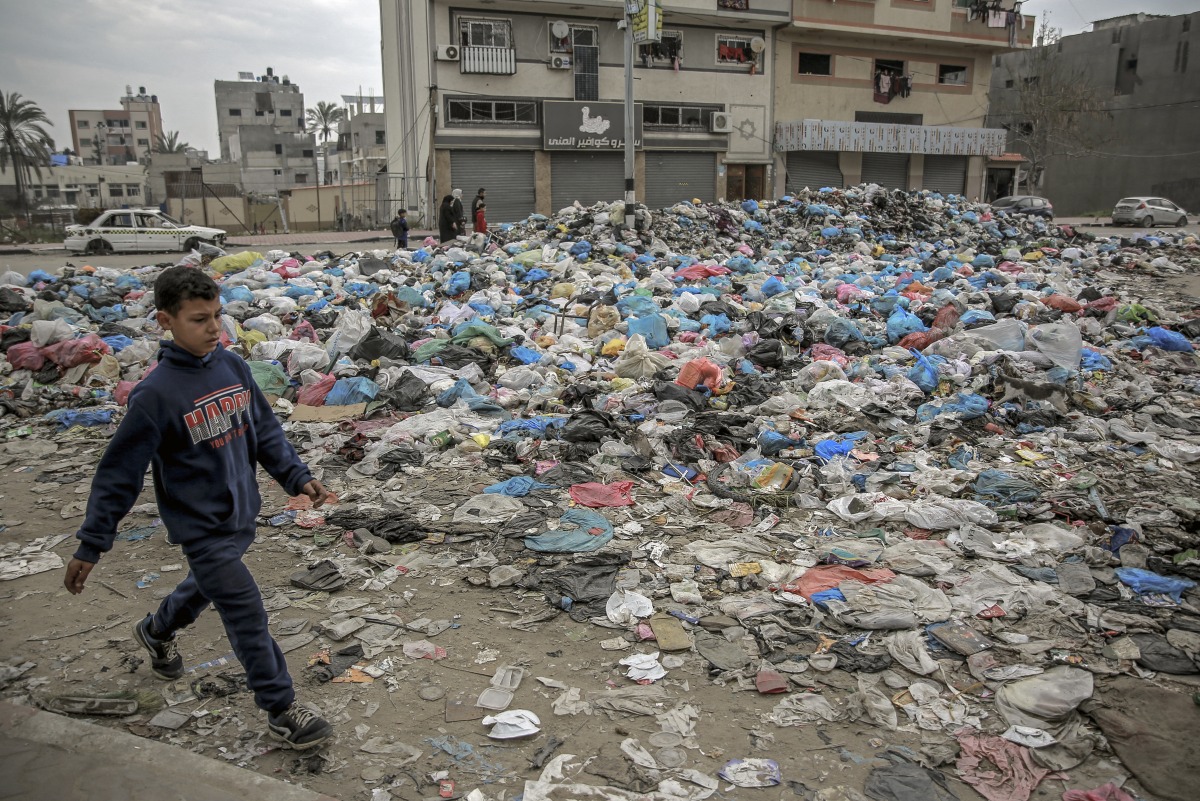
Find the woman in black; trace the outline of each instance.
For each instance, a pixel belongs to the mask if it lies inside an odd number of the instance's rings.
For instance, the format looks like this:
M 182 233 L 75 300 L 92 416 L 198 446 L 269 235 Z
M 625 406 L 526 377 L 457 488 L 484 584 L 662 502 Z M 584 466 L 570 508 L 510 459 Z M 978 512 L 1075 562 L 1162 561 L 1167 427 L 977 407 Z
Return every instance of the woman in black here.
M 443 199 L 440 206 L 438 217 L 440 240 L 444 243 L 454 239 L 457 233 L 457 219 L 452 205 L 453 201 L 452 195 L 447 194 Z

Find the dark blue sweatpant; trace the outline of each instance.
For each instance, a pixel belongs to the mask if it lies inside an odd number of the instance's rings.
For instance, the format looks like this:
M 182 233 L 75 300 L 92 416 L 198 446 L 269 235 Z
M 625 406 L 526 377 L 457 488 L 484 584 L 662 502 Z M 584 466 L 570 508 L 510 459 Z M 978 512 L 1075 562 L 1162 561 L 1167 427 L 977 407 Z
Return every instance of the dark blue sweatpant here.
M 294 699 L 293 684 L 282 652 L 269 633 L 267 616 L 258 586 L 242 558 L 255 537 L 255 529 L 228 536 L 210 536 L 182 547 L 190 569 L 189 574 L 161 604 L 152 621 L 152 631 L 165 637 L 193 623 L 210 602 L 217 610 L 235 654 L 246 671 L 248 685 L 254 693 L 256 706 L 271 713 L 277 713 L 287 708 Z

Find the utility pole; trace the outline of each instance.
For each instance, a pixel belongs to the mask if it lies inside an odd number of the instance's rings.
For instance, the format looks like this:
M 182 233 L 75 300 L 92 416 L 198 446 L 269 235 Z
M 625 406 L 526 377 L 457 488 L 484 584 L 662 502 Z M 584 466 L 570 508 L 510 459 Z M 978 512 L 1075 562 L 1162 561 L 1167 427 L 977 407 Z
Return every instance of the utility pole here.
M 628 0 L 625 5 L 624 20 L 624 57 L 625 79 L 624 110 L 624 176 L 625 182 L 624 205 L 625 228 L 631 231 L 635 226 L 635 146 L 634 139 L 636 128 L 634 117 L 634 104 L 633 100 L 634 84 L 633 74 L 634 46 L 632 16 L 638 9 L 638 0 Z M 644 3 L 649 0 L 640 0 Z

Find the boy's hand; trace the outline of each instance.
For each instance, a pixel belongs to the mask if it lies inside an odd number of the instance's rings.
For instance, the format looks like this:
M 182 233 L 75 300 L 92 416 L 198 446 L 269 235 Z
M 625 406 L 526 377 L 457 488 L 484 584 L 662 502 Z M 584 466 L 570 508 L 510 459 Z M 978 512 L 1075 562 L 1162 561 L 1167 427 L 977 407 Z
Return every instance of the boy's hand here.
M 76 558 L 72 558 L 67 566 L 64 582 L 66 589 L 73 594 L 80 594 L 83 590 L 88 576 L 96 563 L 86 562 Z
M 324 504 L 328 497 L 329 493 L 320 481 L 316 479 L 312 479 L 303 486 L 302 492 L 312 500 L 314 508 L 318 508 Z

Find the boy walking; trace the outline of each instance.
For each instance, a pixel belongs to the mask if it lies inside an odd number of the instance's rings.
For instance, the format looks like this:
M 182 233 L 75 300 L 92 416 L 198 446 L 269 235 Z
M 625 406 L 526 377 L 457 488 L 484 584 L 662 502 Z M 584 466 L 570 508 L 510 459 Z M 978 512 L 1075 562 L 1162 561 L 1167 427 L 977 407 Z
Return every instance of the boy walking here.
M 71 593 L 79 594 L 101 554 L 112 548 L 118 524 L 135 503 L 143 485 L 147 465 L 152 465 L 157 507 L 172 543 L 180 545 L 191 569 L 182 583 L 134 628 L 134 639 L 150 653 L 152 673 L 166 681 L 183 675 L 183 660 L 176 647 L 175 632 L 191 624 L 210 603 L 217 609 L 235 654 L 243 666 L 257 706 L 267 712 L 269 732 L 297 750 L 315 747 L 332 735 L 332 726 L 307 707 L 297 702 L 282 651 L 271 637 L 260 591 L 242 558 L 255 537 L 255 519 L 262 506 L 255 472 L 259 463 L 292 496 L 304 494 L 321 507 L 328 494 L 291 447 L 245 362 L 220 346 L 221 303 L 216 282 L 198 269 L 174 266 L 155 281 L 154 296 L 160 327 L 173 333 L 173 341 L 164 341 L 156 368 L 131 393 L 127 412 L 96 470 L 84 523 L 76 536 L 81 542 L 66 570 L 64 584 Z
M 480 202 L 476 207 L 474 214 L 474 233 L 487 234 L 486 209 L 486 204 Z
M 408 248 L 408 237 L 409 225 L 406 218 L 406 209 L 398 209 L 390 225 L 391 231 L 396 240 L 396 248 Z

